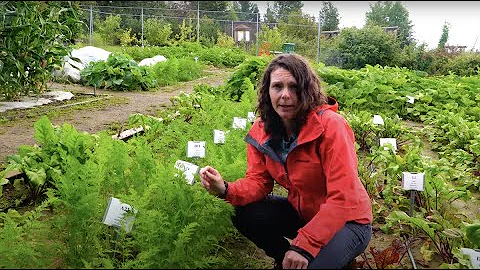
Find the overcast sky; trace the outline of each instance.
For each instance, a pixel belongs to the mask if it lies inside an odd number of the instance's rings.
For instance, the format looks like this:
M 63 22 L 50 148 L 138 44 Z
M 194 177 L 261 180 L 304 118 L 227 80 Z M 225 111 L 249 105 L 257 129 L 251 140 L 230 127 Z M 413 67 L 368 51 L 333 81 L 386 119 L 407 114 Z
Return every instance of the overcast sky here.
M 450 25 L 447 45 L 454 45 L 467 46 L 467 50 L 480 48 L 480 39 L 477 40 L 480 34 L 480 1 L 401 1 L 409 13 L 409 18 L 412 22 L 413 37 L 418 41 L 427 43 L 428 47 L 431 49 L 436 47 L 442 33 L 443 24 L 446 22 Z M 340 28 L 356 26 L 358 28 L 362 28 L 365 22 L 365 13 L 370 10 L 370 5 L 377 1 L 331 1 L 338 10 L 340 19 Z M 317 18 L 321 7 L 321 1 L 304 1 L 303 12 L 313 15 Z M 266 9 L 268 2 L 273 6 L 273 1 L 254 1 L 258 6 L 262 16 Z

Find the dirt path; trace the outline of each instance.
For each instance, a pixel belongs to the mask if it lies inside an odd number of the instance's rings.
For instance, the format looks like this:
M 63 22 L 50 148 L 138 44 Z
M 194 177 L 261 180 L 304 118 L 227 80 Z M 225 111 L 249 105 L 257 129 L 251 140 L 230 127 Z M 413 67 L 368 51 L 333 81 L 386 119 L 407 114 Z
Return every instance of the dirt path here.
M 131 114 L 137 113 L 154 115 L 155 111 L 167 106 L 171 105 L 170 98 L 183 92 L 190 93 L 195 85 L 203 83 L 213 86 L 218 86 L 224 84 L 226 79 L 232 74 L 233 70 L 221 69 L 211 67 L 206 70 L 206 76 L 193 81 L 181 83 L 173 86 L 161 87 L 156 91 L 152 92 L 127 92 L 96 90 L 96 95 L 107 94 L 117 97 L 123 97 L 127 99 L 127 103 L 117 104 L 111 104 L 102 109 L 75 110 L 73 114 L 61 115 L 49 120 L 56 125 L 60 125 L 66 122 L 70 123 L 78 130 L 87 132 L 93 134 L 106 129 L 111 123 L 124 123 Z M 19 145 L 31 145 L 35 144 L 33 123 L 40 117 L 25 118 L 0 126 L 0 164 L 5 163 L 8 155 L 17 154 Z M 85 87 L 81 85 L 71 84 L 49 83 L 48 86 L 51 91 L 68 91 L 73 93 L 94 94 L 94 87 Z

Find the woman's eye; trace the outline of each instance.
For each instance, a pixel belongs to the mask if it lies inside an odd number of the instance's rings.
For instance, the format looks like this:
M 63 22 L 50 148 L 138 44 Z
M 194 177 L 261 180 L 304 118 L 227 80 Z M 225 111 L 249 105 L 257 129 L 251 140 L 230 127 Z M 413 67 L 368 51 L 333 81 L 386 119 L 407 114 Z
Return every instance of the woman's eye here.
M 282 86 L 278 84 L 275 84 L 271 87 L 276 90 L 281 90 L 282 88 Z

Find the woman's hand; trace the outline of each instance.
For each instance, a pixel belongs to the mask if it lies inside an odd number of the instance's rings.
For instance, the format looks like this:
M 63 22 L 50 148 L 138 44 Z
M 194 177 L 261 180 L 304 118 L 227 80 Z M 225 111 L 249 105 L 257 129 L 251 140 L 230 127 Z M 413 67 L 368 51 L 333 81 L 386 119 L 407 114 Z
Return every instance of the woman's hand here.
M 303 256 L 297 252 L 292 250 L 288 250 L 290 251 L 287 251 L 284 257 L 283 264 L 282 262 L 283 269 L 307 269 L 308 265 L 308 260 Z
M 222 196 L 225 192 L 225 186 L 223 178 L 217 170 L 210 166 L 206 166 L 202 168 L 201 168 L 199 172 L 199 173 L 201 180 L 202 186 L 211 194 L 218 197 L 218 196 Z

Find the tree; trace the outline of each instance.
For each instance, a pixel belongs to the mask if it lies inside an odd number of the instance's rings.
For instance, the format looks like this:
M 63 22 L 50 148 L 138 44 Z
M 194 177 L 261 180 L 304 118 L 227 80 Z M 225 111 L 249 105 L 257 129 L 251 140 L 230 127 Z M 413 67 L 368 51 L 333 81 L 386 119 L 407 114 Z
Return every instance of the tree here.
M 399 40 L 390 33 L 385 32 L 380 26 L 374 25 L 368 25 L 361 29 L 356 29 L 355 27 L 342 29 L 338 38 L 338 48 L 342 62 L 342 68 L 349 69 L 359 69 L 364 67 L 368 64 L 372 66 L 378 64 L 382 66 L 394 66 L 398 64 L 400 59 L 398 57 L 401 53 L 400 44 Z
M 441 36 L 438 44 L 438 48 L 444 48 L 447 41 L 448 41 L 449 31 L 449 24 L 446 22 L 445 22 L 442 29 L 442 34 Z
M 329 1 L 327 2 L 322 2 L 321 17 L 322 15 L 321 30 L 324 31 L 328 31 L 337 30 L 339 25 L 339 18 L 338 9 L 332 4 L 333 3 Z
M 267 17 L 270 22 L 277 22 L 281 19 L 286 20 L 285 18 L 292 13 L 302 13 L 303 4 L 302 1 L 273 1 L 273 6 L 271 9 L 267 4 L 267 13 L 269 17 Z
M 370 4 L 370 8 L 371 10 L 366 13 L 366 25 L 377 25 L 383 27 L 389 27 L 398 26 L 398 37 L 401 43 L 402 47 L 409 44 L 413 41 L 412 32 L 412 23 L 409 19 L 409 14 L 407 9 L 403 6 L 401 2 L 397 1 L 393 2 L 385 1 L 379 1 L 373 4 Z
M 278 28 L 280 32 L 283 37 L 288 37 L 290 43 L 295 40 L 298 42 L 300 41 L 307 42 L 317 35 L 318 28 L 314 16 L 307 14 L 303 14 L 300 12 L 293 12 L 284 18 L 280 19 L 278 24 Z M 300 24 L 303 27 L 299 27 Z
M 277 22 L 277 18 L 275 12 L 274 14 L 273 8 L 271 8 L 269 3 L 267 1 L 267 7 L 266 12 L 264 16 L 264 21 L 268 23 L 275 23 Z
M 256 3 L 252 1 L 234 1 L 234 5 L 233 5 L 235 12 L 239 12 L 238 17 L 239 20 L 246 21 L 250 21 L 252 22 L 257 20 L 257 14 L 259 11 L 258 7 Z

